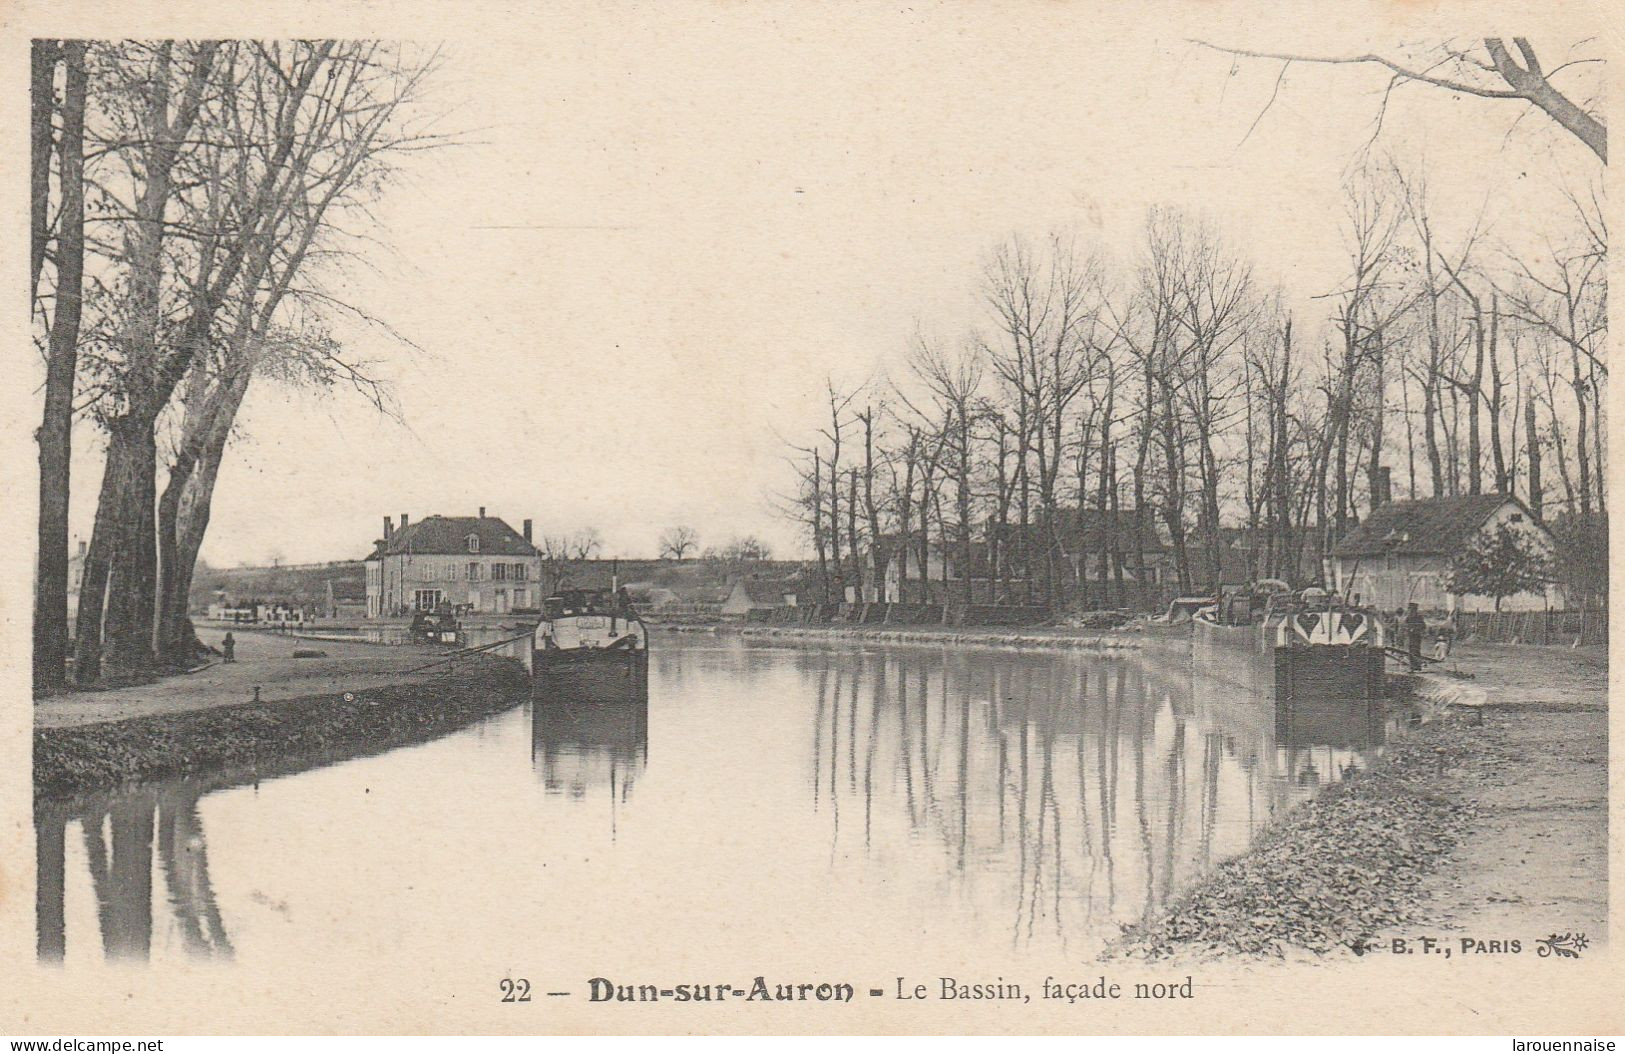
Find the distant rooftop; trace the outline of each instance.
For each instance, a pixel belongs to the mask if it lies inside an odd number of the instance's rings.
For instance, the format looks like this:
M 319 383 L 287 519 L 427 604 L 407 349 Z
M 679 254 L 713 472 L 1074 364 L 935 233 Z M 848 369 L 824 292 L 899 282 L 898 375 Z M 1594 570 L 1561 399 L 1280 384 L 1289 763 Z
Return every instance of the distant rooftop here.
M 1465 547 L 1468 541 L 1503 504 L 1516 499 L 1498 493 L 1390 502 L 1373 509 L 1363 523 L 1343 537 L 1334 547 L 1333 555 L 1344 557 L 1380 556 L 1391 552 L 1397 555 L 1446 555 L 1458 552 Z
M 538 550 L 502 519 L 495 517 L 450 517 L 434 515 L 395 530 L 375 548 L 374 556 L 403 554 L 426 555 L 469 555 L 471 551 L 468 542 L 470 534 L 478 538 L 478 555 L 524 556 L 538 556 Z

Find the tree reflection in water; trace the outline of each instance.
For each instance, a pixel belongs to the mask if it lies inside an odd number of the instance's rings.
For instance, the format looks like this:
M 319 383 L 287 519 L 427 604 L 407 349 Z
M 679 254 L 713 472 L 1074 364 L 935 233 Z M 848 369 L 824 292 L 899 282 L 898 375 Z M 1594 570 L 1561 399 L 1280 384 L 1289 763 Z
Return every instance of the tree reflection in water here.
M 909 828 L 909 843 L 943 850 L 958 886 L 982 890 L 992 875 L 1018 945 L 1045 933 L 1065 947 L 1069 933 L 1148 917 L 1216 863 L 1240 851 L 1271 818 L 1310 795 L 1318 785 L 1366 764 L 1384 737 L 1381 703 L 1324 699 L 1275 704 L 1267 684 L 1245 683 L 1191 663 L 1000 652 L 893 649 L 826 653 L 806 671 L 818 697 L 811 731 L 813 808 L 826 817 L 831 861 L 876 846 L 875 825 L 890 812 Z M 849 819 L 861 809 L 861 828 Z
M 179 780 L 127 789 L 116 794 L 83 797 L 71 803 L 42 806 L 36 813 L 37 853 L 37 953 L 42 962 L 62 961 L 67 951 L 65 913 L 67 843 L 70 833 L 82 840 L 95 902 L 103 954 L 110 960 L 145 960 L 151 955 L 154 935 L 153 866 L 155 853 L 168 904 L 167 916 L 175 925 L 186 953 L 201 957 L 230 957 L 233 951 L 214 896 L 198 800 L 216 786 L 195 780 Z
M 1016 946 L 1043 941 L 1086 954 L 1092 943 L 1167 903 L 1204 871 L 1241 850 L 1278 813 L 1368 758 L 1385 733 L 1379 709 L 1325 699 L 1276 706 L 1245 670 L 1207 661 L 922 648 L 757 648 L 741 646 L 669 649 L 656 658 L 656 698 L 668 768 L 648 779 L 649 704 L 582 707 L 537 704 L 482 731 L 400 759 L 406 772 L 485 763 L 484 749 L 517 747 L 527 806 L 549 800 L 642 854 L 672 851 L 667 832 L 703 807 L 736 824 L 695 867 L 724 867 L 774 851 L 814 874 L 808 904 L 878 892 L 876 925 L 924 926 L 926 933 L 1004 934 Z M 223 919 L 211 879 L 201 798 L 225 787 L 305 771 L 298 767 L 135 787 L 38 808 L 38 955 L 45 960 L 94 955 L 137 959 L 173 951 L 223 958 L 251 940 L 252 919 Z M 276 829 L 302 821 L 301 807 L 282 801 L 244 820 Z M 596 854 L 563 878 L 591 889 L 603 864 Z M 738 794 L 750 790 L 748 806 L 705 796 Z M 640 825 L 627 824 L 635 782 Z

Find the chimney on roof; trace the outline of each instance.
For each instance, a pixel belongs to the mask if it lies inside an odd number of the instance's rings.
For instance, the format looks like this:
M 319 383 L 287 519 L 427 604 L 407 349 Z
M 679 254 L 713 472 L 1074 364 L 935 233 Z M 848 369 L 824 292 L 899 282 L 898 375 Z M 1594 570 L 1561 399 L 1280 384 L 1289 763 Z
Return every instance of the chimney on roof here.
M 408 525 L 408 515 L 403 512 L 400 516 L 400 530 L 405 531 Z
M 1391 489 L 1391 468 L 1387 466 L 1378 466 L 1372 488 L 1371 500 L 1372 508 L 1377 508 L 1388 503 L 1392 500 Z
M 383 522 L 383 539 L 387 541 L 391 538 L 393 530 L 393 518 L 389 516 L 385 516 Z
M 478 512 L 478 517 L 482 520 L 486 518 L 486 506 L 480 506 Z
M 528 543 L 532 542 L 533 522 L 531 518 L 524 518 L 522 528 L 522 537 Z

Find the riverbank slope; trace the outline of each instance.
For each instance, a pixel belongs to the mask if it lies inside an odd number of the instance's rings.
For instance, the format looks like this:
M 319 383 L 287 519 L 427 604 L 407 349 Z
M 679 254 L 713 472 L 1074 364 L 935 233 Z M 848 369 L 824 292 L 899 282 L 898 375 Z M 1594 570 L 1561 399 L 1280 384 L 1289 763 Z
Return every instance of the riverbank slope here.
M 1522 940 L 1526 949 L 1550 933 L 1585 933 L 1593 944 L 1607 936 L 1607 654 L 1602 650 L 1480 645 L 1459 649 L 1446 672 L 1407 679 L 1406 690 L 1437 717 L 1390 744 L 1380 764 L 1348 778 L 1293 811 L 1248 851 L 1221 866 L 1156 920 L 1126 930 L 1113 953 L 1149 957 L 1210 953 L 1278 956 L 1299 952 L 1351 954 L 1387 948 L 1370 942 L 1418 933 Z
M 327 657 L 292 659 L 295 641 L 268 635 L 241 634 L 238 662 L 123 690 L 73 693 L 39 702 L 34 737 L 34 786 L 37 801 L 58 800 L 127 782 L 206 774 L 228 768 L 251 772 L 303 767 L 431 739 L 511 707 L 527 696 L 529 681 L 520 663 L 488 655 L 473 655 L 419 670 L 445 655 L 432 650 L 348 644 L 322 648 Z M 259 702 L 253 701 L 252 687 L 260 687 Z
M 36 700 L 34 710 L 35 729 L 67 727 L 202 709 L 253 701 L 257 687 L 262 703 L 395 684 L 428 682 L 437 675 L 435 670 L 415 670 L 445 655 L 445 650 L 424 646 L 380 646 L 363 642 L 309 641 L 275 633 L 239 629 L 234 631 L 236 662 L 227 664 L 217 660 L 197 672 L 167 676 L 152 683 L 99 690 L 69 692 Z M 203 631 L 204 642 L 218 648 L 225 632 Z M 322 652 L 318 657 L 294 658 L 295 650 Z

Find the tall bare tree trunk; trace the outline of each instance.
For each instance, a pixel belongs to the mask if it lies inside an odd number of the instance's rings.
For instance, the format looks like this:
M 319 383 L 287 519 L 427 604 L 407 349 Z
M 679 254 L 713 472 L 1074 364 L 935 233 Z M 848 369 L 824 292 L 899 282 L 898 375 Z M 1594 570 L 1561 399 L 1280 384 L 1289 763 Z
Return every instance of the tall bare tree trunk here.
M 828 605 L 832 595 L 823 522 L 822 459 L 816 448 L 812 453 L 814 472 L 811 500 L 813 516 L 813 535 L 824 602 Z
M 87 88 L 86 43 L 72 40 L 63 47 L 66 71 L 59 172 L 61 203 L 56 250 L 56 285 L 55 306 L 48 340 L 47 369 L 42 422 L 39 432 L 39 509 L 33 638 L 33 671 L 35 690 L 48 691 L 62 687 L 66 671 L 68 633 L 69 523 L 72 411 L 82 310 L 84 254 L 84 219 L 83 140 Z M 51 102 L 52 88 L 48 72 L 44 88 L 47 107 Z M 47 162 L 49 158 L 49 120 L 47 116 Z M 37 68 L 34 89 L 41 90 Z
M 109 600 L 119 603 L 119 592 L 128 586 L 118 576 L 128 563 L 114 560 L 121 547 L 135 545 L 126 513 L 139 502 L 133 497 L 140 483 L 142 447 L 139 441 L 127 439 L 109 443 L 91 539 L 84 564 L 76 629 L 75 679 L 85 685 L 102 677 L 104 666 L 104 624 L 109 613 Z M 123 418 L 110 421 L 111 440 L 117 439 L 118 431 L 128 427 Z M 148 447 L 149 457 L 155 456 L 155 448 Z M 145 525 L 150 538 L 151 518 Z
M 848 556 L 852 566 L 850 580 L 853 584 L 854 602 L 860 606 L 864 601 L 862 568 L 858 542 L 858 470 L 854 467 L 848 470 L 847 536 L 848 540 Z
M 1590 379 L 1588 387 L 1592 400 L 1591 430 L 1592 434 L 1594 475 L 1596 491 L 1596 508 L 1600 516 L 1606 517 L 1606 483 L 1607 475 L 1604 448 L 1604 435 L 1605 429 L 1601 387 L 1596 355 L 1588 355 Z
M 37 39 L 31 43 L 30 128 L 30 254 L 31 273 L 30 298 L 36 298 L 49 238 L 49 213 L 50 173 L 54 135 L 53 125 L 56 109 L 54 97 L 55 72 L 63 51 L 57 41 Z
M 1114 451 L 1112 447 L 1111 428 L 1115 402 L 1115 369 L 1108 367 L 1107 388 L 1100 429 L 1100 476 L 1097 488 L 1097 503 L 1101 528 L 1098 578 L 1100 583 L 1099 602 L 1103 609 L 1111 606 L 1109 574 L 1111 570 L 1113 554 L 1117 544 L 1115 518 L 1108 507 L 1111 494 Z M 1079 553 L 1080 563 L 1088 558 L 1086 553 Z M 1080 512 L 1083 506 L 1082 494 L 1080 489 L 1079 502 Z
M 1591 472 L 1592 467 L 1588 450 L 1588 431 L 1589 427 L 1586 382 L 1581 372 L 1577 350 L 1571 346 L 1571 386 L 1575 399 L 1577 414 L 1576 450 L 1579 478 L 1578 490 L 1581 514 L 1588 520 L 1591 514 L 1592 504 Z
M 246 356 L 238 358 L 233 371 L 219 378 L 209 391 L 188 392 L 188 414 L 183 426 L 182 441 L 157 508 L 156 531 L 158 542 L 159 658 L 174 666 L 187 666 L 192 659 L 193 630 L 188 614 L 190 588 L 197 556 L 209 518 L 214 480 L 237 413 L 253 374 L 253 361 Z
M 1491 294 L 1490 331 L 1487 353 L 1491 379 L 1489 396 L 1490 430 L 1496 493 L 1506 495 L 1511 493 L 1507 461 L 1503 447 L 1501 424 L 1503 404 L 1503 387 L 1500 374 L 1498 350 L 1499 326 L 1499 301 L 1497 295 Z M 1513 431 L 1515 436 L 1516 427 L 1514 419 Z

